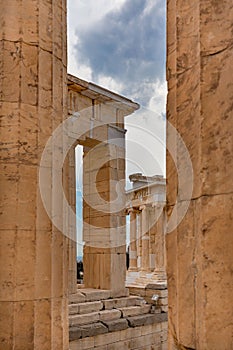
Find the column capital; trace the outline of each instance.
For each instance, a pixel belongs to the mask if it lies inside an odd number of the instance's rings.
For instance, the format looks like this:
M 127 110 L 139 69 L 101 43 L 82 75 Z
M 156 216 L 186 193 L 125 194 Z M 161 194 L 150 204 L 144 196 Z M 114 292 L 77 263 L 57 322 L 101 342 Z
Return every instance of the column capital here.
M 139 208 L 140 212 L 141 211 L 145 210 L 147 206 L 145 205 L 141 205 Z
M 133 213 L 137 214 L 141 212 L 142 211 L 138 208 L 132 207 L 128 208 L 125 209 L 125 214 L 128 215 L 132 213 Z

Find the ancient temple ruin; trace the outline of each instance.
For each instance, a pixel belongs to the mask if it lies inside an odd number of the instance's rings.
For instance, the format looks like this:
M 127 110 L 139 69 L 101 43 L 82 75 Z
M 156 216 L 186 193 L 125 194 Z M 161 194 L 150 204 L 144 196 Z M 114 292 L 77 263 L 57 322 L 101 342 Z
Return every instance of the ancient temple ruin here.
M 129 288 L 126 279 L 126 214 L 129 200 L 131 196 L 125 194 L 125 134 L 124 121 L 125 117 L 138 109 L 139 105 L 122 96 L 116 94 L 99 86 L 69 75 L 68 80 L 68 114 L 78 119 L 79 127 L 76 132 L 72 128 L 72 136 L 75 140 L 67 156 L 67 160 L 65 164 L 66 176 L 64 180 L 69 179 L 68 188 L 72 188 L 75 181 L 74 161 L 75 153 L 75 148 L 77 144 L 84 146 L 83 159 L 83 233 L 84 249 L 83 253 L 84 271 L 84 281 L 83 285 L 77 285 L 76 274 L 76 246 L 75 233 L 68 243 L 69 275 L 69 330 L 70 348 L 75 349 L 84 346 L 90 349 L 105 345 L 119 347 L 123 343 L 130 347 L 138 347 L 146 341 L 149 347 L 153 345 L 166 347 L 167 325 L 167 290 L 164 266 L 163 270 L 164 284 L 155 285 L 159 281 L 155 276 L 149 280 L 150 284 L 142 285 L 138 280 Z M 165 191 L 165 179 L 160 179 L 163 189 L 156 192 L 158 197 L 160 191 L 163 200 L 162 207 L 164 211 Z M 75 207 L 74 191 L 69 191 L 67 195 L 71 204 Z M 160 232 L 163 237 L 162 245 L 164 254 L 164 229 Z M 86 132 L 79 133 L 83 126 L 87 125 Z M 146 332 L 145 336 L 139 340 L 140 332 Z M 154 185 L 151 198 L 155 200 Z M 159 298 L 155 301 L 151 300 L 154 294 Z M 136 326 L 138 337 L 133 333 Z
M 124 294 L 125 286 L 125 252 L 126 248 L 125 215 L 124 211 L 125 207 L 124 187 L 125 175 L 125 139 L 124 118 L 139 108 L 139 105 L 123 97 L 101 87 L 69 75 L 68 80 L 68 107 L 69 115 L 79 114 L 77 138 L 69 152 L 68 156 L 74 158 L 68 169 L 70 182 L 75 184 L 75 171 L 74 167 L 75 147 L 78 143 L 84 147 L 83 162 L 83 228 L 84 254 L 84 283 L 86 287 L 104 289 L 114 290 Z M 76 237 L 71 244 L 70 271 L 70 292 L 76 292 Z M 118 209 L 114 208 L 113 197 L 122 194 L 117 200 Z M 84 123 L 86 127 L 85 133 L 80 132 Z M 121 186 L 117 194 L 116 183 Z M 72 202 L 75 203 L 75 197 Z M 75 196 L 75 192 L 71 193 Z
M 165 275 L 150 243 L 156 238 L 147 229 L 143 229 L 141 243 L 135 247 L 135 217 L 142 215 L 140 227 L 144 225 L 148 193 L 136 188 L 128 196 L 133 196 L 128 203 L 122 190 L 124 181 L 124 117 L 139 107 L 136 103 L 93 84 L 67 75 L 66 0 L 1 1 L 0 65 L 1 135 L 1 194 L 0 253 L 0 350 L 63 349 L 166 349 L 229 350 L 233 348 L 232 335 L 232 149 L 232 93 L 232 26 L 233 10 L 232 1 L 167 0 L 167 79 L 168 83 L 167 124 L 166 215 L 162 222 L 166 221 L 166 267 L 167 285 L 151 283 L 151 277 L 158 267 L 159 282 Z M 76 285 L 75 244 L 75 205 L 74 148 L 78 143 L 84 146 L 84 184 L 84 251 L 85 279 L 83 288 Z M 134 272 L 140 272 L 132 284 L 139 278 L 140 286 L 125 287 L 125 216 L 128 212 L 132 217 L 131 225 L 130 266 L 127 277 L 132 278 Z M 81 136 L 77 125 L 79 120 L 83 120 Z M 167 335 L 167 308 L 168 312 L 168 340 Z M 153 202 L 148 202 L 149 208 L 153 208 Z M 142 191 L 142 198 L 135 198 Z M 93 199 L 97 208 L 93 210 Z
M 126 208 L 127 212 L 130 216 L 130 232 L 129 255 L 129 267 L 127 274 L 126 284 L 129 288 L 135 286 L 145 286 L 153 283 L 166 285 L 165 256 L 165 241 L 166 219 L 165 207 L 166 201 L 166 180 L 161 176 L 146 177 L 141 174 L 132 174 L 129 181 L 133 182 L 133 188 L 127 191 Z

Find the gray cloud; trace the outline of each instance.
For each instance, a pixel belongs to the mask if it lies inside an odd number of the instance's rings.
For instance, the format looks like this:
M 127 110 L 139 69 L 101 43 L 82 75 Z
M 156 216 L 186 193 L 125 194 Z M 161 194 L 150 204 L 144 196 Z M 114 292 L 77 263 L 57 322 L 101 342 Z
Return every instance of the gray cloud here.
M 90 66 L 93 72 L 93 80 L 98 83 L 99 76 L 104 76 L 111 77 L 115 80 L 123 84 L 124 88 L 120 93 L 126 94 L 130 97 L 135 98 L 146 107 L 151 97 L 151 84 L 158 79 L 162 82 L 165 78 L 165 0 L 154 0 L 151 7 L 152 0 L 127 0 L 118 11 L 111 11 L 98 22 L 84 30 L 77 30 L 76 34 L 79 40 L 75 48 L 78 63 L 84 64 Z

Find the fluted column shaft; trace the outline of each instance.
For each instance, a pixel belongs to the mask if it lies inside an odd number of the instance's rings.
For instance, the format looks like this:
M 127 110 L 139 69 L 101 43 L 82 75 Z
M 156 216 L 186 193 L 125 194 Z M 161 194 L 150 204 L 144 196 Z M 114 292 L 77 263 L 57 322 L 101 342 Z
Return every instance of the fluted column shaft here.
M 32 1 L 23 0 L 19 1 L 0 1 L 1 20 L 0 49 L 1 62 L 0 69 L 1 84 L 0 88 L 1 116 L 1 139 L 3 146 L 1 153 L 1 177 L 0 190 L 2 197 L 3 210 L 1 214 L 0 241 L 0 345 L 2 350 L 13 349 L 36 350 L 68 349 L 67 290 L 67 257 L 66 240 L 63 234 L 54 227 L 46 213 L 41 200 L 38 176 L 41 156 L 47 141 L 53 132 L 66 116 L 67 91 L 66 74 L 66 1 L 62 0 Z M 63 213 L 63 202 L 62 198 L 55 202 L 54 192 L 57 188 L 51 188 L 51 182 L 61 170 L 57 168 L 56 160 L 47 163 L 48 175 L 48 192 L 52 190 L 52 194 L 49 200 L 53 213 Z
M 232 171 L 233 165 L 232 151 L 233 147 L 232 131 L 233 127 L 232 98 L 233 94 L 232 73 L 233 48 L 232 43 L 232 25 L 233 11 L 232 0 L 218 1 L 210 1 L 200 0 L 192 1 L 171 0 L 167 2 L 167 76 L 168 84 L 167 117 L 167 157 L 166 161 L 167 187 L 167 213 L 168 219 L 166 239 L 169 306 L 169 330 L 168 349 L 232 349 L 232 335 L 233 331 L 232 314 L 229 307 L 232 303 L 232 239 L 233 223 L 232 219 L 233 191 Z M 188 165 L 182 141 L 186 145 L 192 166 Z M 188 212 L 182 211 L 186 204 Z M 171 149 L 174 156 L 169 155 Z M 176 130 L 172 129 L 171 123 Z
M 132 210 L 131 212 L 130 210 L 130 237 L 129 256 L 129 270 L 127 271 L 137 271 L 137 240 L 136 242 L 137 236 L 136 238 L 137 232 L 137 215 L 136 211 Z
M 161 205 L 158 205 L 154 207 L 155 213 L 155 217 L 158 217 L 157 221 L 155 225 L 155 265 L 154 274 L 156 278 L 156 279 L 165 281 L 166 279 L 165 264 L 165 223 L 166 225 L 165 216 L 165 211 Z
M 141 221 L 142 247 L 142 258 L 141 263 L 142 261 L 141 267 L 141 271 L 148 272 L 149 272 L 150 268 L 149 253 L 149 248 L 150 244 L 149 241 L 149 237 L 147 211 L 146 206 L 139 207 L 141 208 L 139 209 L 142 210 L 141 215 Z
M 73 217 L 68 216 L 66 224 L 68 225 L 67 232 L 69 232 L 69 236 L 67 240 L 68 262 L 68 288 L 69 294 L 77 293 L 77 237 L 76 220 L 76 216 L 71 216 Z M 67 201 L 75 214 L 76 212 L 76 189 L 75 166 L 75 145 L 69 151 L 65 160 L 63 167 L 63 188 L 65 192 Z

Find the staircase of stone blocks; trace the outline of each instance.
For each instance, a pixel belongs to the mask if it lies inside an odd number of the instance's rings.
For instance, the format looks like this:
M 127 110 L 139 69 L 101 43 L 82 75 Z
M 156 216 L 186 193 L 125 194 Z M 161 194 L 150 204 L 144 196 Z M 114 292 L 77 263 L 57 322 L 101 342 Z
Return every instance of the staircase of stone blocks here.
M 113 298 L 109 290 L 85 289 L 83 288 L 75 294 L 71 294 L 69 302 L 69 307 L 70 341 L 74 341 L 80 339 L 110 332 L 118 331 L 127 329 L 127 328 L 165 322 L 167 321 L 167 313 L 162 311 L 160 306 L 156 306 L 149 303 L 141 296 L 133 295 L 123 297 Z

